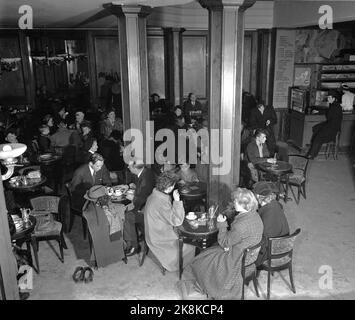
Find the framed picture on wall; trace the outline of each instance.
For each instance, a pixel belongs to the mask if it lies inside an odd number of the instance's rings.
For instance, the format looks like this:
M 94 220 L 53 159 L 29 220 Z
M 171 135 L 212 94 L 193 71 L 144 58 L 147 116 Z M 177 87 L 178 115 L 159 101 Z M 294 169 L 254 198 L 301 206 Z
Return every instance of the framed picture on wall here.
M 294 86 L 307 87 L 309 87 L 311 83 L 311 72 L 312 70 L 310 66 L 295 66 L 294 73 Z

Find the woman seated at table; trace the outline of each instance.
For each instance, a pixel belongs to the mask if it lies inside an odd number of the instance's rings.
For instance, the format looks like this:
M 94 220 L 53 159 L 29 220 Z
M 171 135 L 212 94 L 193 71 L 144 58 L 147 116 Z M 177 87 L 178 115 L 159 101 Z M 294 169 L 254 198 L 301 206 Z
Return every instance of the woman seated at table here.
M 232 197 L 236 214 L 230 226 L 230 231 L 227 230 L 228 225 L 226 220 L 226 216 L 220 214 L 217 218 L 218 238 L 218 245 L 205 250 L 195 257 L 191 265 L 192 272 L 199 285 L 205 292 L 210 297 L 217 299 L 237 299 L 241 297 L 242 288 L 241 263 L 244 249 L 257 244 L 262 240 L 263 224 L 257 212 L 258 203 L 252 191 L 244 188 L 238 188 L 232 193 Z
M 39 151 L 40 153 L 44 153 L 51 152 L 52 150 L 51 146 L 50 133 L 50 128 L 47 126 L 49 125 L 41 125 L 39 128 L 40 135 L 38 137 L 38 141 Z
M 123 247 L 123 236 L 122 236 L 124 216 L 125 206 L 122 204 L 112 203 L 109 197 L 106 193 L 106 188 L 101 185 L 97 185 L 90 188 L 84 197 L 88 201 L 84 204 L 83 211 L 83 216 L 85 217 L 92 240 L 92 244 L 91 261 L 95 263 L 97 267 L 104 267 L 110 264 L 120 261 L 125 257 Z
M 101 122 L 100 127 L 100 135 L 101 133 L 103 139 L 108 139 L 110 136 L 112 131 L 114 130 L 118 130 L 119 132 L 123 132 L 123 124 L 121 118 L 116 118 L 116 114 L 114 109 L 111 109 L 106 112 L 105 119 Z
M 173 191 L 176 183 L 178 179 L 176 175 L 170 172 L 164 172 L 157 179 L 156 187 L 148 198 L 146 203 L 144 212 L 145 232 L 145 238 L 149 248 L 165 269 L 169 271 L 174 271 L 178 270 L 178 237 L 173 228 L 173 227 L 182 225 L 185 217 L 185 212 L 178 190 Z M 183 250 L 184 261 L 192 261 L 194 251 L 194 247 L 189 245 L 184 245 Z M 173 192 L 173 200 L 171 203 L 171 192 Z

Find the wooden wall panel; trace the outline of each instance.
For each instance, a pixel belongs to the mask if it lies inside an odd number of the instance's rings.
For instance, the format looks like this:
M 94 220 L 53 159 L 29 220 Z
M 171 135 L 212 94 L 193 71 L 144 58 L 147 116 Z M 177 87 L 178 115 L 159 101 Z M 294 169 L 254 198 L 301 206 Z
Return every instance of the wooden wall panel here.
M 185 100 L 190 92 L 194 92 L 198 98 L 207 99 L 207 92 L 206 88 L 207 80 L 206 74 L 207 76 L 207 36 L 191 36 L 183 35 L 183 95 Z
M 96 79 L 98 80 L 99 73 L 109 74 L 115 76 L 120 75 L 119 45 L 118 41 L 117 36 L 97 36 L 94 41 L 95 51 L 96 73 Z M 97 80 L 97 88 L 98 96 L 100 96 L 100 84 Z
M 165 79 L 164 62 L 165 64 L 164 57 L 164 36 L 148 36 L 147 40 L 148 54 L 148 70 L 149 92 L 150 95 L 154 93 L 159 94 L 161 98 L 166 98 L 165 89 Z
M 22 61 L 17 63 L 18 70 L 9 72 L 4 71 L 0 77 L 0 101 L 12 100 L 16 98 L 16 100 L 26 100 L 26 95 L 24 83 Z M 0 36 L 0 57 L 3 58 L 21 58 L 18 35 L 12 36 Z
M 242 86 L 243 90 L 250 92 L 251 92 L 251 81 L 252 53 L 252 39 L 251 35 L 245 35 L 244 40 L 244 48 L 243 69 L 243 81 Z

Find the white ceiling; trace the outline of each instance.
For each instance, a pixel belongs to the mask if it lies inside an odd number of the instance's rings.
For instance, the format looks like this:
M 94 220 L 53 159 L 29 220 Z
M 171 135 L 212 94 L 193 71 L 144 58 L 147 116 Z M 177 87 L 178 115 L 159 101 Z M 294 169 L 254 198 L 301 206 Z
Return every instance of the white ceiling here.
M 95 28 L 117 28 L 117 19 L 112 15 L 105 15 L 105 10 L 102 5 L 111 1 L 101 0 L 0 0 L 0 28 L 18 28 L 18 21 L 21 15 L 18 13 L 19 7 L 25 4 L 30 5 L 33 10 L 33 28 L 81 28 L 86 29 Z M 141 4 L 153 7 L 152 13 L 147 18 L 148 26 L 190 26 L 198 28 L 202 26 L 207 28 L 208 22 L 208 16 L 207 11 L 201 7 L 197 0 L 121 0 L 113 2 L 117 4 Z M 295 2 L 302 3 L 308 2 L 317 3 L 315 6 L 323 4 L 332 4 L 336 15 L 340 8 L 345 6 L 341 4 L 344 0 L 325 1 L 303 0 L 278 0 L 274 3 L 282 3 L 280 22 L 279 24 L 277 16 L 273 26 L 280 27 L 292 27 L 291 20 L 294 20 L 294 27 L 298 21 L 300 25 L 309 25 L 310 21 L 307 21 L 302 17 L 310 11 L 302 5 L 297 5 L 299 13 L 296 16 L 296 11 L 285 3 L 292 2 L 295 7 Z M 252 29 L 257 21 L 261 22 L 261 28 L 272 27 L 273 14 L 279 14 L 279 11 L 271 12 L 274 6 L 265 6 L 262 4 L 270 1 L 258 0 L 256 5 L 247 11 L 247 17 L 246 22 L 248 25 L 248 14 L 253 16 L 251 26 Z M 351 20 L 353 15 L 348 15 L 355 11 L 346 9 L 337 20 L 342 21 Z M 221 0 L 227 2 L 239 2 L 243 0 Z M 264 16 L 267 16 L 268 21 L 263 22 Z M 355 2 L 354 0 L 345 0 L 347 2 Z M 192 23 L 186 25 L 185 22 Z
M 88 19 L 93 18 L 99 14 L 104 12 L 103 4 L 112 2 L 111 1 L 99 0 L 31 0 L 24 1 L 22 0 L 0 0 L 0 27 L 5 28 L 18 28 L 18 19 L 22 15 L 18 13 L 20 6 L 25 4 L 31 6 L 33 11 L 33 28 L 72 28 Z M 199 4 L 194 0 L 122 0 L 113 2 L 117 4 L 135 4 L 139 3 L 145 5 L 153 7 L 166 6 L 177 6 L 186 5 L 193 8 L 197 6 L 201 8 Z M 111 15 L 81 26 L 83 28 L 102 28 L 117 27 L 117 22 L 115 17 Z

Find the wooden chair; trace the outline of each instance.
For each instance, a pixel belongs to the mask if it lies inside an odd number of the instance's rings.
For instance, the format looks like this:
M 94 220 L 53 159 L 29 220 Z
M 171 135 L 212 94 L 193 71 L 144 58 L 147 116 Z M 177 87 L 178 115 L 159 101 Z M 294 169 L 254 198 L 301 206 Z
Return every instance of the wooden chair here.
M 289 274 L 292 292 L 297 293 L 294 284 L 292 270 L 292 261 L 294 241 L 295 241 L 297 235 L 302 231 L 299 227 L 295 232 L 291 235 L 280 237 L 270 238 L 268 239 L 267 256 L 267 260 L 258 267 L 258 270 L 264 270 L 268 272 L 267 289 L 267 299 L 270 300 L 271 282 L 271 276 L 275 271 L 279 271 L 287 269 L 289 270 Z
M 58 211 L 59 197 L 55 196 L 41 196 L 34 198 L 30 199 L 31 207 L 32 205 L 33 210 L 31 214 L 37 218 L 37 224 L 34 232 L 31 236 L 35 238 L 37 244 L 36 247 L 37 252 L 39 247 L 38 245 L 39 241 L 44 241 L 54 240 L 58 241 L 61 258 L 60 256 L 60 261 L 64 264 L 64 257 L 63 248 L 67 249 L 67 247 L 63 235 L 63 227 L 61 222 L 61 216 Z M 48 222 L 48 228 L 42 230 L 36 228 L 46 222 Z M 52 220 L 54 215 L 58 220 Z M 40 271 L 38 263 L 38 272 Z
M 82 214 L 82 211 L 80 211 L 72 207 L 72 196 L 69 182 L 68 182 L 64 184 L 66 185 L 65 186 L 69 200 L 70 209 L 70 213 L 69 230 L 67 231 L 71 232 L 74 223 L 75 217 L 76 216 L 82 217 L 81 218 L 82 221 L 83 237 L 85 241 L 87 235 L 88 229 L 86 221 Z
M 22 168 L 18 170 L 19 175 L 25 175 L 32 171 L 40 171 L 40 166 L 38 165 L 32 165 L 34 166 L 29 166 Z
M 242 295 L 241 299 L 244 300 L 244 286 L 249 284 L 250 280 L 252 280 L 257 297 L 259 297 L 257 278 L 257 272 L 255 262 L 258 256 L 262 243 L 261 241 L 259 244 L 252 246 L 248 248 L 244 249 L 243 253 L 242 262 L 242 267 L 241 272 L 243 280 L 242 289 Z
M 289 179 L 288 183 L 290 187 L 293 197 L 296 203 L 299 204 L 300 200 L 300 196 L 302 193 L 303 198 L 306 199 L 306 189 L 307 175 L 307 171 L 309 160 L 306 156 L 295 154 L 291 154 L 293 155 L 289 155 L 289 163 L 292 164 L 293 169 L 291 174 L 289 175 Z M 297 198 L 296 196 L 293 187 L 297 187 Z M 280 180 L 283 184 L 286 183 L 285 179 Z
M 145 239 L 143 239 L 143 243 L 142 252 L 141 256 L 139 260 L 139 266 L 140 268 L 143 264 L 146 256 L 149 256 L 153 261 L 159 268 L 162 274 L 165 275 L 166 271 L 166 270 L 162 265 L 158 259 L 154 254 L 152 251 L 150 251 Z
M 341 134 L 340 130 L 336 135 L 335 140 L 333 141 L 328 142 L 326 145 L 325 154 L 325 158 L 328 159 L 330 155 L 330 153 L 332 153 L 334 161 L 338 159 L 339 143 L 340 139 L 340 132 Z

